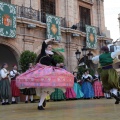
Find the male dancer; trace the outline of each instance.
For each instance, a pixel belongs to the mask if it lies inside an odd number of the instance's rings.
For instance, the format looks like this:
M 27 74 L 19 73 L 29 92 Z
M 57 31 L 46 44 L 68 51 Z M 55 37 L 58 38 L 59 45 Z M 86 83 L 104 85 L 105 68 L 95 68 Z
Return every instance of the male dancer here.
M 110 91 L 110 92 L 115 99 L 115 101 L 116 99 L 115 104 L 119 104 L 120 99 L 117 94 L 118 90 L 120 90 L 119 81 L 118 76 L 116 71 L 113 67 L 112 65 L 115 58 L 119 55 L 120 55 L 120 51 L 119 49 L 114 52 L 109 52 L 109 50 L 107 46 L 103 46 L 101 49 L 103 53 L 100 55 L 96 56 L 92 58 L 93 63 L 98 64 L 96 63 L 100 63 L 101 68 L 99 72 L 100 73 L 100 77 L 102 81 L 104 89 L 106 90 L 104 91 Z

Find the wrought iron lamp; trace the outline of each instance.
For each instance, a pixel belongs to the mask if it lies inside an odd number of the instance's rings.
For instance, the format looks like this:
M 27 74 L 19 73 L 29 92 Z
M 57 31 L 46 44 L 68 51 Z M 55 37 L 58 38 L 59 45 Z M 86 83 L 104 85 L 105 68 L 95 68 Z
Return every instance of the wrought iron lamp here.
M 79 63 L 80 57 L 81 52 L 77 49 L 76 53 L 75 51 L 76 57 L 76 58 L 78 61 Z

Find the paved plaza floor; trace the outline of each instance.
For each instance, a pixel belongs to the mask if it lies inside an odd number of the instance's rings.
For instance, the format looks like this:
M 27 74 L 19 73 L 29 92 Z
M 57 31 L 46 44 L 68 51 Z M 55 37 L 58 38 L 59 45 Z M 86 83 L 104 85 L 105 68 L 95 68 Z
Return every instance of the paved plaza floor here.
M 94 99 L 92 100 L 77 100 L 69 101 L 51 102 L 47 102 L 47 105 L 44 111 L 41 111 L 37 110 L 37 103 L 32 103 L 24 104 L 26 103 L 21 103 L 14 105 L 6 105 L 4 106 L 0 105 L 0 120 L 120 120 L 120 103 L 119 105 L 115 105 L 114 103 L 114 99 L 108 99 L 110 100 L 104 99 L 94 100 Z

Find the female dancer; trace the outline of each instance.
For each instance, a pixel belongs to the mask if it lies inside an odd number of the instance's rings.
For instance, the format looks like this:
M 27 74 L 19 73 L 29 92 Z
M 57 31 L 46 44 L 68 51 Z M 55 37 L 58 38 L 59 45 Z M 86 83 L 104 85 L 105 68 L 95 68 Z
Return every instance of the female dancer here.
M 15 65 L 14 64 L 13 69 L 14 70 L 10 71 L 11 83 L 12 99 L 12 104 L 17 104 L 16 97 L 19 97 L 20 95 L 20 91 L 16 85 L 16 77 L 20 74 L 17 70 L 17 65 Z
M 55 89 L 53 88 L 62 88 L 73 87 L 74 79 L 73 75 L 65 70 L 61 68 L 55 67 L 53 67 L 57 65 L 57 64 L 52 57 L 54 53 L 52 51 L 52 46 L 47 43 L 54 40 L 55 39 L 48 39 L 43 42 L 41 52 L 37 59 L 37 62 L 38 64 L 33 68 L 28 71 L 24 73 L 19 76 L 18 76 L 17 80 L 17 84 L 20 88 L 27 87 L 32 87 L 37 88 L 36 91 L 37 95 L 40 95 L 40 101 L 38 106 L 38 110 L 44 110 L 43 105 L 43 103 L 47 95 L 53 93 Z M 42 63 L 40 65 L 38 62 Z
M 11 90 L 9 78 L 9 72 L 7 71 L 8 65 L 7 63 L 4 63 L 0 72 L 1 72 L 1 84 L 0 89 L 1 93 L 2 105 L 9 105 L 10 104 L 9 101 L 8 101 L 11 95 Z

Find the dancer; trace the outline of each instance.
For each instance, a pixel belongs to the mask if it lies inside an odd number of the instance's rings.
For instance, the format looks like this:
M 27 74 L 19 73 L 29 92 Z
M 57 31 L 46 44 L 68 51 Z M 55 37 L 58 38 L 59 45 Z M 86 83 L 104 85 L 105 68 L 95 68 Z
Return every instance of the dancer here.
M 94 74 L 93 79 L 93 83 L 94 81 L 93 86 L 94 90 L 95 98 L 98 98 L 99 100 L 99 98 L 104 96 L 102 88 L 102 85 L 100 81 L 99 82 L 100 78 L 96 70 L 95 76 Z
M 86 99 L 89 99 L 94 97 L 94 92 L 92 84 L 92 76 L 90 75 L 88 70 L 87 69 L 82 77 L 82 82 L 83 80 L 82 85 L 82 91 L 84 95 L 85 100 Z
M 7 105 L 11 104 L 9 103 L 9 99 L 11 95 L 11 91 L 9 77 L 9 71 L 7 71 L 8 65 L 7 63 L 4 63 L 0 72 L 1 76 L 1 84 L 0 89 L 1 93 L 2 105 Z
M 73 88 L 76 94 L 76 98 L 79 99 L 79 98 L 83 98 L 84 95 L 82 91 L 81 90 L 81 86 L 77 83 L 81 81 L 77 79 L 77 73 L 75 72 L 73 73 L 74 77 L 74 87 Z
M 98 55 L 92 58 L 93 63 L 98 64 L 96 63 L 100 63 L 101 68 L 99 69 L 100 77 L 102 81 L 103 86 L 105 91 L 110 91 L 111 95 L 115 98 L 116 102 L 115 100 L 115 104 L 119 104 L 120 99 L 117 94 L 118 90 L 120 90 L 118 75 L 116 71 L 113 67 L 112 65 L 115 58 L 119 55 L 120 55 L 120 51 L 119 49 L 114 52 L 109 52 L 109 48 L 107 46 L 103 46 L 101 49 L 103 53 L 100 55 Z
M 33 96 L 33 95 L 37 95 L 36 94 L 35 88 L 26 88 L 23 90 L 23 94 L 25 95 L 25 103 L 28 103 L 28 99 L 30 96 L 30 102 L 33 103 L 34 103 Z M 31 63 L 29 63 L 29 68 L 30 70 L 33 66 L 33 64 Z
M 36 91 L 37 95 L 41 96 L 40 97 L 40 101 L 38 106 L 38 110 L 44 110 L 43 105 L 43 103 L 45 99 L 49 92 L 49 94 L 50 94 L 56 90 L 53 88 L 58 88 L 62 89 L 63 87 L 63 90 L 68 87 L 73 87 L 74 80 L 74 76 L 72 74 L 61 68 L 55 67 L 57 64 L 52 57 L 54 53 L 52 51 L 52 46 L 49 44 L 47 43 L 51 41 L 51 42 L 55 39 L 48 39 L 43 42 L 41 52 L 37 59 L 37 64 L 36 66 L 17 77 L 17 84 L 20 88 L 27 87 L 33 87 L 37 88 Z M 39 61 L 41 64 L 38 63 Z
M 20 74 L 17 70 L 17 65 L 15 65 L 14 64 L 13 69 L 14 70 L 10 71 L 11 82 L 11 86 L 12 98 L 12 104 L 17 104 L 16 96 L 17 97 L 21 96 L 20 95 L 20 91 L 16 85 L 16 77 Z

